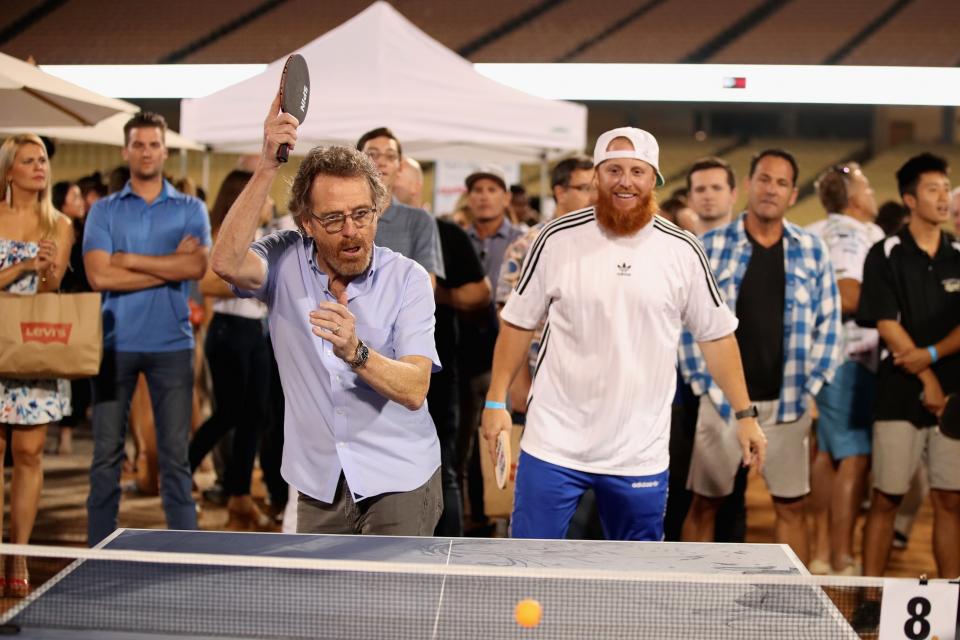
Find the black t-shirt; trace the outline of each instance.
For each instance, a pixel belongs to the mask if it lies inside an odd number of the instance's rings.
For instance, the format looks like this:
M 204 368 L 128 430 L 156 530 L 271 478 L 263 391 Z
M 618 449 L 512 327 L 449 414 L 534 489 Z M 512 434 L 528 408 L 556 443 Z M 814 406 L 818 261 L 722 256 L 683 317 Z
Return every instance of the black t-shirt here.
M 932 258 L 918 246 L 908 228 L 903 228 L 900 232 L 873 246 L 866 257 L 857 320 L 861 326 L 875 327 L 880 320 L 897 320 L 918 347 L 928 347 L 942 339 L 960 324 L 960 243 L 948 233 L 942 232 L 939 248 Z M 877 420 L 907 420 L 918 426 L 932 426 L 937 418 L 923 408 L 920 398 L 923 386 L 918 377 L 894 365 L 892 355 L 888 353 L 879 367 L 880 386 L 876 414 Z M 946 394 L 960 391 L 960 353 L 941 358 L 931 367 Z
M 784 353 L 783 349 L 785 277 L 784 255 L 782 239 L 767 249 L 747 234 L 752 246 L 751 256 L 737 296 L 736 314 L 740 322 L 736 331 L 749 395 L 753 401 L 778 400 L 782 384 Z
M 92 291 L 87 279 L 83 259 L 82 245 L 84 231 L 83 220 L 74 220 L 73 223 L 75 239 L 71 251 L 68 267 L 62 280 L 60 290 L 69 293 L 80 293 Z
M 437 279 L 437 285 L 454 289 L 469 283 L 482 281 L 486 274 L 472 243 L 465 231 L 455 224 L 441 219 L 436 219 L 439 235 L 446 277 Z M 459 331 L 456 311 L 448 305 L 437 305 L 435 315 L 435 341 L 439 358 L 444 370 L 452 373 L 457 366 L 457 360 Z

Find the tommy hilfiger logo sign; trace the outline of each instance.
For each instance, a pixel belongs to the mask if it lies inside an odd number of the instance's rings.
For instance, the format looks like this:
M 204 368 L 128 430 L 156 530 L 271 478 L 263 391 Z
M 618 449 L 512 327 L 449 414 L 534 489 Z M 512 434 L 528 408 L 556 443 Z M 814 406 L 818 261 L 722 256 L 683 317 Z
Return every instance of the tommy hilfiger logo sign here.
M 626 263 L 622 263 L 617 265 L 618 274 L 616 275 L 623 276 L 630 276 L 631 265 Z

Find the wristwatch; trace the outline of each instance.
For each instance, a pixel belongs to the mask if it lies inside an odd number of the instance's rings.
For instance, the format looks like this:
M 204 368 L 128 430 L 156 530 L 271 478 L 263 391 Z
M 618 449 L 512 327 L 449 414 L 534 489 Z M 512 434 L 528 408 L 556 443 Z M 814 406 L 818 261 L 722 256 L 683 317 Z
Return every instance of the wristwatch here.
M 740 411 L 735 412 L 735 419 L 740 420 L 746 418 L 757 418 L 759 414 L 756 405 L 752 405 L 748 408 Z
M 369 355 L 369 349 L 358 337 L 358 345 L 356 350 L 354 359 L 347 363 L 353 368 L 361 368 L 366 362 Z

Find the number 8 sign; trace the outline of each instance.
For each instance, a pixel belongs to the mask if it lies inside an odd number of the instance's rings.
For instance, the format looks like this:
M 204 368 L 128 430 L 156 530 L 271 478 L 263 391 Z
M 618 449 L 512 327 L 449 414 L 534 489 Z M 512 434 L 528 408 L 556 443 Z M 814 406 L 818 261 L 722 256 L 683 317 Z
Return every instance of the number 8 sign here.
M 960 640 L 957 636 L 958 616 L 958 598 L 960 598 L 960 583 L 944 581 L 922 581 L 899 579 L 884 579 L 879 635 L 879 640 Z

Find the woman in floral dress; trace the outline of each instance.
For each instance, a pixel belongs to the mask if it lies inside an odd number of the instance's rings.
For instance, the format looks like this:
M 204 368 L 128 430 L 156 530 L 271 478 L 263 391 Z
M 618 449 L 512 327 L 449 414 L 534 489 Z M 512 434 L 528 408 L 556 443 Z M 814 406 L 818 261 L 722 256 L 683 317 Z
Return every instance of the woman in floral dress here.
M 57 290 L 68 263 L 74 236 L 70 220 L 54 208 L 51 199 L 51 181 L 49 164 L 44 143 L 36 135 L 24 134 L 8 138 L 0 148 L 0 287 L 0 291 L 24 295 Z M 25 380 L 0 378 L 0 466 L 6 449 L 10 447 L 14 463 L 10 495 L 10 543 L 28 544 L 36 516 L 42 485 L 42 456 L 48 423 L 58 421 L 70 411 L 69 384 L 62 380 Z M 23 597 L 29 590 L 29 579 L 25 557 L 13 556 L 3 559 L 0 579 L 6 596 Z M 0 472 L 0 525 L 3 517 L 3 476 Z

